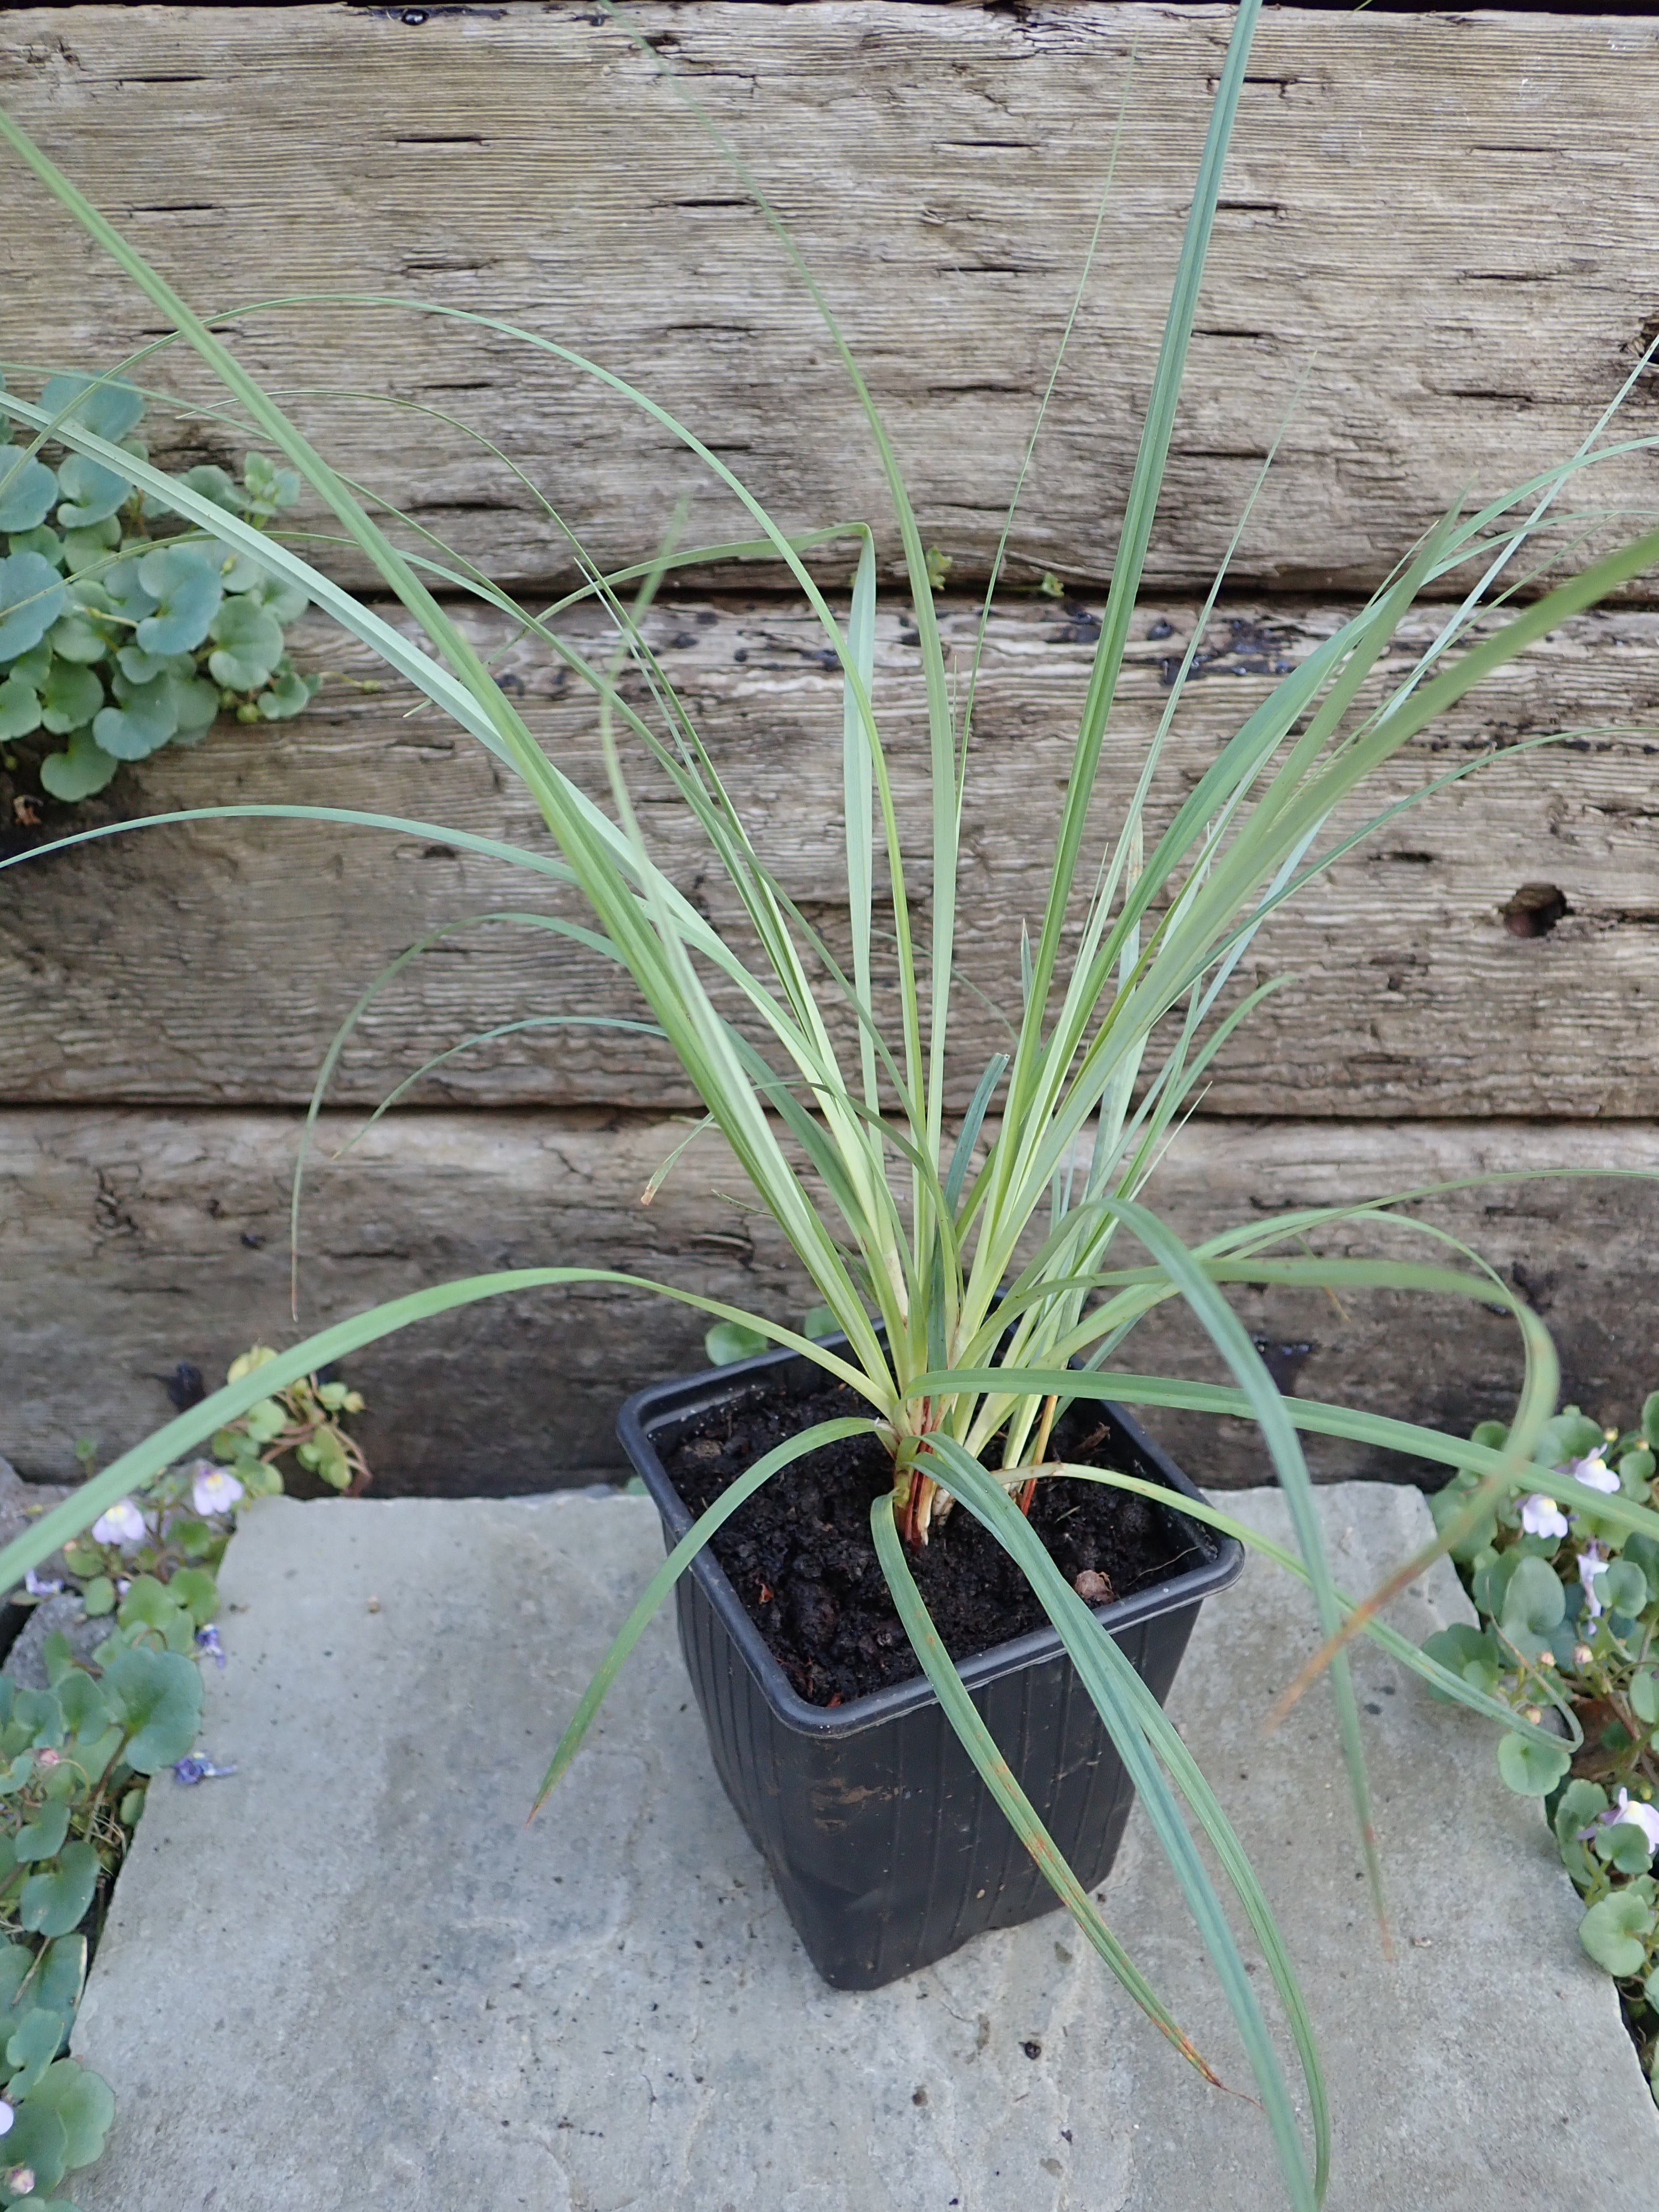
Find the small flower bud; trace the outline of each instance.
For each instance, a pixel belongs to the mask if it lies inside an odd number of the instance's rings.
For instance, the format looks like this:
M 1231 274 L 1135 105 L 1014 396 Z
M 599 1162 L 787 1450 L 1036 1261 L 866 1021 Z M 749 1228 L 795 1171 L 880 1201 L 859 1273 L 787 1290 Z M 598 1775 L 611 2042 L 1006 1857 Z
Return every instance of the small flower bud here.
M 1542 1711 L 1539 1706 L 1533 1705 L 1523 1708 L 1523 1717 L 1529 1724 L 1537 1725 L 1542 1721 Z
M 1582 1643 L 1574 1646 L 1571 1655 L 1574 1668 L 1582 1671 L 1593 1663 L 1594 1654 L 1590 1647 Z
M 33 2193 L 35 2185 L 35 2175 L 33 2169 L 26 2166 L 21 2166 L 11 2171 L 7 2177 L 8 2191 L 14 2197 L 26 2197 Z
M 1547 1649 L 1540 1653 L 1535 1663 L 1540 1670 L 1553 1669 L 1556 1663 L 1553 1653 Z
M 62 1754 L 58 1749 L 44 1748 L 38 1751 L 35 1755 L 37 1766 L 49 1770 L 54 1768 L 61 1763 Z

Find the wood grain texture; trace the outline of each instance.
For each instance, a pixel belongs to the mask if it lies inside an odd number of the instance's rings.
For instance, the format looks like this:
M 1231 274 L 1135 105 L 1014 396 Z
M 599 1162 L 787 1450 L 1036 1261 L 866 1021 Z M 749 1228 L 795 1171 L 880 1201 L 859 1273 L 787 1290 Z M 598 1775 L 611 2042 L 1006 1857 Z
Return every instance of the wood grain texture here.
M 791 528 L 887 513 L 870 444 L 811 303 L 698 123 L 623 33 L 573 3 L 432 10 L 413 28 L 397 9 L 80 6 L 0 14 L 0 99 L 200 307 L 317 291 L 390 295 L 507 318 L 635 381 L 705 436 Z M 1659 38 L 1645 19 L 1273 10 L 1263 19 L 1235 137 L 1150 576 L 1169 588 L 1208 580 L 1269 445 L 1292 416 L 1238 558 L 1243 581 L 1312 590 L 1370 581 L 1460 489 L 1486 495 L 1568 454 L 1638 357 L 1659 301 Z M 1097 579 L 1107 572 L 1228 11 L 1059 3 L 1000 11 L 836 0 L 836 4 L 641 6 L 629 17 L 752 163 L 842 317 L 909 473 L 925 532 L 972 575 L 986 562 L 1065 318 L 1109 166 L 1132 49 L 1135 68 L 1100 259 L 1015 533 L 1016 567 Z M 437 416 L 386 410 L 363 393 L 457 415 L 501 446 L 605 562 L 648 554 L 684 493 L 694 544 L 732 537 L 738 510 L 664 430 L 543 355 L 454 321 L 344 305 L 256 317 L 236 344 L 342 463 L 503 577 L 545 579 L 568 568 L 566 545 L 520 483 Z M 155 333 L 155 315 L 31 180 L 16 179 L 0 249 L 10 356 L 46 364 L 105 364 Z M 230 455 L 233 434 L 199 423 L 160 440 L 168 459 Z M 1603 472 L 1607 499 L 1650 506 L 1654 466 L 1645 456 Z M 206 386 L 174 356 L 158 374 L 187 397 Z M 1654 392 L 1642 390 L 1631 423 L 1652 428 Z
M 1379 810 L 1468 759 L 1483 764 L 1343 860 L 1263 933 L 1242 981 L 1290 974 L 1220 1060 L 1205 1110 L 1234 1115 L 1659 1115 L 1651 1012 L 1659 985 L 1659 616 L 1630 609 L 1575 620 L 1435 726 L 1375 788 Z M 398 836 L 332 825 L 236 822 L 147 830 L 25 864 L 0 876 L 0 1097 L 21 1103 L 246 1104 L 303 1100 L 334 1029 L 380 965 L 439 925 L 507 907 L 575 913 L 526 873 L 459 854 L 438 836 Z M 1036 921 L 1094 629 L 1086 611 L 1031 599 L 999 606 L 981 675 L 960 892 L 964 988 L 957 993 L 954 1091 L 960 1105 L 1006 1034 L 992 1005 L 1017 1005 L 1020 925 Z M 744 606 L 678 604 L 653 612 L 650 631 L 770 865 L 832 944 L 845 942 L 838 684 L 811 622 L 766 600 Z M 138 814 L 240 801 L 329 805 L 395 814 L 548 848 L 522 791 L 475 744 L 428 715 L 408 720 L 402 695 L 352 690 L 371 664 L 309 629 L 307 660 L 341 672 L 301 720 L 251 730 L 227 722 L 197 751 L 165 750 L 113 787 Z M 638 1016 L 630 984 L 592 955 L 520 927 L 459 933 L 410 968 L 368 1013 L 343 1054 L 335 1096 L 371 1105 L 431 1057 L 493 1026 L 542 1017 Z M 413 1095 L 426 1103 L 684 1108 L 694 1101 L 665 1047 L 628 1031 L 528 1029 L 448 1061 Z M 1329 604 L 1232 605 L 1207 628 L 1204 676 L 1185 692 L 1153 811 L 1163 819 L 1271 682 L 1341 617 Z M 1096 812 L 1104 838 L 1167 700 L 1166 677 L 1197 616 L 1189 602 L 1141 609 Z M 900 609 L 882 613 L 876 699 L 891 747 L 912 884 L 927 894 L 926 744 L 916 662 Z M 595 792 L 602 783 L 586 695 L 524 643 L 501 665 L 550 752 Z M 649 836 L 677 879 L 737 941 L 736 903 L 648 761 L 635 779 Z M 1547 937 L 1511 936 L 1499 911 L 1522 884 L 1554 884 L 1571 910 Z M 974 613 L 953 600 L 942 617 L 960 678 L 971 665 Z M 1493 753 L 1526 734 L 1599 732 L 1530 752 Z M 1428 628 L 1414 619 L 1389 670 L 1398 678 Z
M 297 1127 L 292 1114 L 0 1111 L 0 1452 L 35 1479 L 73 1477 L 73 1440 L 95 1434 L 106 1460 L 168 1415 L 164 1379 L 185 1358 L 212 1378 L 252 1340 L 289 1344 L 287 1204 Z M 643 1182 L 684 1133 L 678 1124 L 633 1116 L 500 1111 L 391 1115 L 335 1164 L 319 1159 L 305 1215 L 301 1322 L 311 1330 L 383 1299 L 453 1276 L 515 1266 L 599 1264 L 636 1272 L 793 1319 L 807 1293 L 770 1223 L 730 1203 L 734 1174 L 716 1142 L 700 1139 L 647 1210 L 638 1203 Z M 1650 1285 L 1659 1218 L 1659 1133 L 1650 1127 L 1336 1123 L 1321 1125 L 1194 1122 L 1165 1161 L 1152 1195 L 1189 1240 L 1291 1205 L 1340 1205 L 1480 1174 L 1618 1169 L 1622 1176 L 1498 1183 L 1451 1194 L 1420 1209 L 1486 1255 L 1544 1314 L 1562 1349 L 1566 1395 L 1624 1421 L 1659 1381 Z M 700 1365 L 701 1323 L 689 1309 L 606 1286 L 481 1304 L 363 1352 L 348 1369 L 371 1401 L 364 1435 L 384 1489 L 448 1493 L 538 1490 L 617 1468 L 613 1416 L 632 1389 Z M 1238 1292 L 1235 1300 L 1255 1334 L 1273 1346 L 1300 1347 L 1299 1391 L 1457 1430 L 1511 1408 L 1521 1367 L 1513 1325 L 1476 1304 L 1384 1296 Z M 1199 1480 L 1227 1486 L 1266 1479 L 1261 1448 L 1246 1424 L 1167 1416 L 1158 1424 Z M 1146 1323 L 1121 1364 L 1221 1378 L 1208 1348 L 1175 1316 Z M 1407 1471 L 1376 1453 L 1313 1442 L 1310 1457 L 1325 1479 Z M 1422 1253 L 1419 1239 L 1330 1230 L 1320 1249 Z M 341 1116 L 324 1133 L 337 1142 L 355 1125 Z

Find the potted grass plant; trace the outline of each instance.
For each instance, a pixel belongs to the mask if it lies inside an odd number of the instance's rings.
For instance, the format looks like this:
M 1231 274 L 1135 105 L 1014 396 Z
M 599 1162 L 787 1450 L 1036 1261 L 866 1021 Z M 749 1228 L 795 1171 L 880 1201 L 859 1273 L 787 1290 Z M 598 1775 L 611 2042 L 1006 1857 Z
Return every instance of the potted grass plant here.
M 1009 1917 L 1035 1900 L 1039 1879 L 1071 1909 L 1093 1947 L 1159 2028 L 1208 2070 L 1088 1887 L 1132 1787 L 1216 1968 L 1255 2077 L 1290 2202 L 1317 2203 L 1328 2169 L 1328 2119 L 1314 2039 L 1287 1948 L 1211 1787 L 1165 1718 L 1158 1698 L 1183 1614 L 1231 1571 L 1236 1542 L 1267 1552 L 1307 1588 L 1364 1851 L 1382 1910 L 1358 1717 L 1344 1649 L 1364 1632 L 1462 1704 L 1499 1719 L 1539 1772 L 1565 1760 L 1577 1723 L 1560 1736 L 1417 1650 L 1379 1617 L 1389 1589 L 1427 1565 L 1431 1551 L 1361 1601 L 1335 1587 L 1322 1543 L 1302 1430 L 1414 1452 L 1474 1479 L 1442 1524 L 1444 1550 L 1521 1488 L 1658 1535 L 1647 1504 L 1593 1492 L 1534 1460 L 1558 1370 L 1547 1332 L 1512 1292 L 1475 1265 L 1322 1258 L 1310 1240 L 1380 1206 L 1258 1219 L 1188 1249 L 1151 1202 L 1160 1150 L 1231 1030 L 1260 996 L 1231 989 L 1261 925 L 1364 831 L 1332 826 L 1366 783 L 1484 676 L 1659 559 L 1659 532 L 1620 546 L 1546 589 L 1536 550 L 1554 502 L 1606 450 L 1605 420 L 1559 468 L 1471 513 L 1453 512 L 1242 721 L 1194 787 L 1164 805 L 1164 744 L 1182 692 L 1132 764 L 1133 792 L 1101 842 L 1090 807 L 1103 762 L 1258 0 L 1241 0 L 1200 165 L 1073 754 L 1006 1053 L 974 1073 L 965 1115 L 948 1113 L 960 824 L 971 772 L 972 681 L 955 696 L 934 617 L 927 551 L 878 411 L 833 319 L 823 309 L 879 453 L 896 522 L 929 708 L 925 896 L 915 889 L 875 683 L 876 541 L 867 528 L 792 535 L 687 428 L 610 371 L 501 319 L 406 301 L 357 302 L 454 317 L 600 381 L 695 453 L 744 513 L 742 538 L 720 548 L 672 544 L 541 615 L 336 471 L 210 327 L 9 118 L 0 137 L 165 318 L 170 335 L 109 371 L 100 383 L 140 377 L 149 353 L 189 345 L 219 375 L 230 408 L 270 441 L 365 556 L 419 636 L 413 638 L 303 558 L 283 534 L 254 526 L 100 436 L 73 409 L 0 392 L 24 458 L 48 437 L 120 475 L 195 531 L 303 592 L 518 778 L 540 811 L 547 846 L 513 846 L 447 827 L 332 811 L 331 818 L 422 836 L 520 866 L 534 884 L 577 887 L 592 911 L 530 919 L 619 963 L 815 1287 L 824 1317 L 809 1331 L 672 1285 L 648 1285 L 775 1347 L 769 1359 L 631 1410 L 630 1431 L 672 1540 L 556 1750 L 545 1789 L 567 1768 L 641 1628 L 678 1584 L 695 1672 L 729 1783 L 754 1785 L 748 1818 L 782 1866 L 768 1793 L 842 1789 L 861 1695 L 898 1723 L 885 1788 L 933 1786 L 903 1761 L 924 1708 L 936 1746 L 946 1730 L 1012 1839 L 993 1878 Z M 646 615 L 667 576 L 720 556 L 781 563 L 820 623 L 843 681 L 846 888 L 851 939 L 832 949 L 779 886 L 646 635 Z M 1281 1395 L 1225 1297 L 1229 1285 L 1296 1282 L 1474 1297 L 1513 1312 L 1526 1357 L 1516 1417 L 1501 1447 Z M 817 1704 L 788 1680 L 744 1593 L 707 1553 L 767 1486 L 857 1455 L 869 1552 L 914 1658 L 890 1680 Z M 518 1269 L 437 1285 L 311 1337 L 158 1430 L 0 1553 L 0 1585 L 276 1389 L 410 1322 L 510 1291 L 637 1280 L 597 1267 Z M 543 641 L 591 690 L 608 782 L 602 805 L 548 759 L 440 592 L 465 592 Z M 1207 1504 L 1112 1408 L 1179 1406 L 1259 1423 L 1290 1510 L 1295 1550 L 1273 1546 Z M 630 794 L 629 763 L 647 759 L 668 780 L 740 902 L 756 950 L 740 956 L 654 860 Z M 1006 1561 L 1036 1625 L 959 1662 L 931 1616 L 934 1566 L 970 1523 L 985 1557 Z M 1044 1498 L 1060 1483 L 1133 1499 L 1165 1549 L 1140 1595 L 1044 1540 Z M 1213 1385 L 1134 1372 L 1123 1363 L 1136 1324 L 1170 1299 L 1200 1322 L 1231 1380 Z M 1303 2075 L 1309 2143 L 1223 1895 L 1230 1891 L 1267 1967 Z M 1444 618 L 1402 678 L 1381 666 L 1403 617 L 1430 592 Z M 575 599 L 604 606 L 619 638 L 605 665 L 586 657 L 559 617 Z M 856 548 L 850 604 L 833 606 L 807 557 L 832 539 Z M 906 1860 L 945 1850 L 954 1784 L 897 1840 Z M 1022 1669 L 1027 1708 L 1057 1754 L 1013 1743 L 1000 1685 Z M 1079 1811 L 1056 1766 L 1112 1774 Z M 713 1489 L 686 1468 L 702 1443 L 725 1457 Z M 805 1710 L 767 1705 L 767 1665 Z M 810 1740 L 792 1771 L 775 1723 Z M 331 810 L 264 805 L 218 815 L 317 815 Z M 720 1741 L 745 1702 L 748 1749 Z

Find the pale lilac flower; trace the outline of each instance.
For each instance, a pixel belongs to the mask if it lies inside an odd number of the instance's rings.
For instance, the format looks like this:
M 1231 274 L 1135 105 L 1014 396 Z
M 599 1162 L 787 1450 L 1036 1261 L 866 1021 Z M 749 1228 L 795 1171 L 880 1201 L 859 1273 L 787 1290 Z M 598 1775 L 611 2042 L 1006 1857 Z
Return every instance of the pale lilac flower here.
M 1650 1856 L 1659 1846 L 1659 1808 L 1641 1802 L 1631 1802 L 1626 1789 L 1620 1787 L 1617 1802 L 1600 1816 L 1601 1825 L 1610 1826 L 1624 1823 L 1638 1827 L 1644 1835 Z
M 1607 1467 L 1599 1448 L 1582 1458 L 1572 1461 L 1559 1470 L 1588 1487 L 1607 1494 L 1616 1492 L 1620 1486 L 1619 1475 Z
M 226 1664 L 226 1657 L 220 1642 L 216 1624 L 209 1624 L 197 1632 L 194 1641 L 198 1650 L 212 1657 L 218 1668 L 222 1671 Z
M 205 1778 L 233 1776 L 238 1771 L 234 1765 L 222 1765 L 216 1763 L 209 1753 L 191 1754 L 175 1763 L 172 1770 L 177 1784 L 191 1787 Z
M 40 1577 L 33 1568 L 26 1573 L 25 1587 L 28 1595 L 39 1599 L 60 1594 L 64 1586 L 61 1579 Z
M 14 2107 L 3 2099 L 0 2099 L 0 2136 L 9 2132 L 13 2125 L 15 2118 Z
M 1549 1538 L 1561 1538 L 1568 1534 L 1569 1522 L 1554 1501 L 1539 1492 L 1526 1498 L 1521 1506 L 1521 1521 L 1523 1530 L 1528 1534 Z
M 192 1498 L 197 1512 L 204 1516 L 229 1513 L 244 1497 L 244 1486 L 234 1474 L 205 1461 L 198 1462 L 192 1481 Z
M 1592 1620 L 1600 1618 L 1605 1608 L 1594 1590 L 1594 1579 L 1607 1565 L 1607 1556 L 1599 1543 L 1590 1542 L 1583 1547 L 1578 1559 L 1577 1572 L 1584 1594 L 1586 1615 Z
M 7 2177 L 8 2190 L 13 2197 L 27 2196 L 33 2193 L 36 2178 L 33 2167 L 21 2166 L 11 2171 Z
M 130 1498 L 117 1503 L 94 1522 L 91 1532 L 94 1542 L 126 1547 L 143 1541 L 147 1532 L 142 1514 Z

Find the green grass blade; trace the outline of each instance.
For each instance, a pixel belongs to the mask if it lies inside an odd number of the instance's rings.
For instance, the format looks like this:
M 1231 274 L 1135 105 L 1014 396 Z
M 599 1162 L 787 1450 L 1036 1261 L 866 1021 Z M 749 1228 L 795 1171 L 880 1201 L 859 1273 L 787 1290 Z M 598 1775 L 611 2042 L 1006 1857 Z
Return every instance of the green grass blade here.
M 1296 1553 L 1267 1538 L 1248 1523 L 1202 1500 L 1196 1500 L 1160 1484 L 1117 1470 L 1054 1461 L 1046 1471 L 1069 1480 L 1083 1480 L 1133 1492 L 1231 1537 L 1305 1585 L 1310 1582 L 1306 1568 Z M 1478 1716 L 1547 1747 L 1562 1740 L 1543 1723 L 1529 1723 L 1518 1711 L 1478 1688 L 1429 1656 L 1420 1646 L 1377 1617 L 1365 1622 L 1364 1633 L 1391 1658 L 1416 1674 L 1437 1694 L 1462 1705 Z M 1583 1741 L 1583 1730 L 1570 1705 L 1564 1701 L 1570 1741 L 1575 1750 Z M 1358 1612 L 1361 1602 L 1339 1589 L 1340 1601 L 1352 1612 Z
M 389 1301 L 313 1334 L 234 1383 L 228 1383 L 125 1452 L 0 1550 L 0 1594 L 14 1587 L 24 1574 L 128 1494 L 140 1490 L 173 1463 L 272 1392 L 406 1327 L 491 1297 L 536 1289 L 599 1282 L 655 1292 L 720 1320 L 732 1322 L 805 1356 L 868 1401 L 873 1395 L 866 1375 L 836 1353 L 769 1318 L 671 1285 L 610 1269 L 562 1267 L 510 1270 L 459 1279 Z
M 1034 978 L 1016 1065 L 1011 1105 L 1018 1111 L 1033 1081 L 1037 1045 L 1057 960 L 1103 746 L 1158 501 L 1224 164 L 1260 8 L 1260 0 L 1240 0 L 1217 88 L 1121 529 L 1108 599 L 1063 808 L 1046 910 L 1034 960 Z
M 1322 2200 L 1328 2168 L 1329 2115 L 1311 2027 L 1287 1953 L 1256 1878 L 1212 1792 L 1156 1700 L 1121 1650 L 1060 1572 L 1035 1531 L 995 1479 L 949 1438 L 933 1437 L 928 1457 L 939 1480 L 981 1522 L 1018 1565 L 1054 1626 L 1109 1732 L 1205 1944 L 1255 2075 L 1292 2204 L 1310 2210 Z M 1165 1768 L 1198 1818 L 1258 1938 L 1292 2035 L 1306 2082 L 1315 2135 L 1315 2173 L 1310 2182 L 1304 2161 L 1299 2130 L 1258 1999 L 1212 1885 L 1165 1779 Z
M 981 1717 L 940 1638 L 910 1572 L 896 1529 L 892 1494 L 888 1492 L 871 1501 L 871 1526 L 878 1560 L 910 1643 L 951 1725 L 1000 1808 L 1042 1873 L 1115 1978 L 1164 2035 L 1206 2080 L 1218 2086 L 1218 2078 L 1105 1923 L 1026 1796 Z
M 860 1006 L 873 1019 L 874 1004 L 872 976 L 872 842 L 875 774 L 868 730 L 855 693 L 849 686 L 845 692 L 843 722 L 843 792 L 847 875 L 853 951 L 854 989 Z M 860 554 L 849 617 L 848 645 L 866 698 L 872 692 L 874 667 L 875 561 L 873 540 L 866 533 Z M 865 1103 L 874 1112 L 878 1103 L 875 1052 L 870 1029 L 861 1023 L 859 1039 Z
M 728 1486 L 672 1548 L 663 1564 L 651 1577 L 584 1692 L 558 1744 L 532 1802 L 530 1816 L 532 1820 L 575 1758 L 617 1674 L 675 1583 L 726 1521 L 775 1474 L 818 1447 L 872 1431 L 877 1425 L 866 1419 L 842 1417 L 812 1425 L 772 1449 Z

